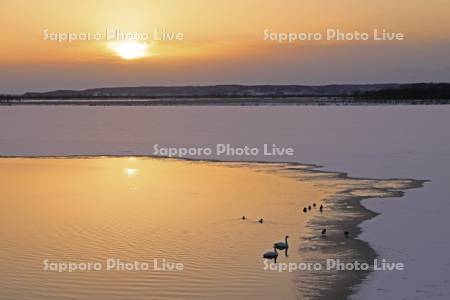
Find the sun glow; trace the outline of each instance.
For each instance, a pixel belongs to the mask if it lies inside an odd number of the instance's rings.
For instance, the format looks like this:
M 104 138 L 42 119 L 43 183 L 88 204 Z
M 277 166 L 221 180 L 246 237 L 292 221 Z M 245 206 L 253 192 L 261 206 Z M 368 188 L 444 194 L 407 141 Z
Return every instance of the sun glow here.
M 145 43 L 134 41 L 122 41 L 118 42 L 113 42 L 108 44 L 109 48 L 114 51 L 114 53 L 124 59 L 129 60 L 133 59 L 142 58 L 149 55 L 148 48 L 149 50 L 149 45 Z

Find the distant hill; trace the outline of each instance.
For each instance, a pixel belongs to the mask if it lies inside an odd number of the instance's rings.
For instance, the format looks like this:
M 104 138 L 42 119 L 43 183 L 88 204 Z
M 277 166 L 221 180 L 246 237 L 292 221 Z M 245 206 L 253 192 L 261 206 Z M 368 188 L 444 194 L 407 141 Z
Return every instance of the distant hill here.
M 372 84 L 350 85 L 327 85 L 317 86 L 295 85 L 225 85 L 203 86 L 152 86 L 101 88 L 81 90 L 59 90 L 39 93 L 31 92 L 20 95 L 0 95 L 0 105 L 25 105 L 29 104 L 52 105 L 185 105 L 332 105 L 410 104 L 414 105 L 437 104 L 450 104 L 450 83 L 418 83 L 416 84 Z
M 395 87 L 388 87 L 383 89 L 377 90 L 373 90 L 359 91 L 355 93 L 355 99 L 375 100 L 388 99 L 401 99 L 408 100 L 431 99 L 450 99 L 450 83 L 418 83 L 416 84 L 408 84 Z
M 356 93 L 373 91 L 377 91 L 388 88 L 397 88 L 400 84 L 368 84 L 354 85 L 351 84 L 347 85 L 326 85 L 318 86 L 296 85 L 224 85 L 202 86 L 151 86 L 129 87 L 100 88 L 81 90 L 58 90 L 46 92 L 28 92 L 19 97 L 23 99 L 73 99 L 86 98 L 90 99 L 97 98 L 186 98 L 192 97 L 196 98 L 209 97 L 286 97 L 329 96 L 350 96 Z

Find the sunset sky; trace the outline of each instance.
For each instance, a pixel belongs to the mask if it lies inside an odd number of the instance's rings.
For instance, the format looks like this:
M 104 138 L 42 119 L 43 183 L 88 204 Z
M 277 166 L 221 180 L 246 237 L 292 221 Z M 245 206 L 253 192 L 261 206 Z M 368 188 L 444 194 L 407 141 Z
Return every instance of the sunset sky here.
M 0 5 L 0 93 L 14 93 L 60 89 L 78 89 L 109 86 L 212 84 L 304 84 L 450 81 L 450 0 L 399 0 L 395 1 L 353 0 L 216 1 L 199 0 L 185 1 L 46 1 L 1 0 Z M 327 28 L 338 28 L 345 32 L 355 31 L 372 33 L 373 29 L 384 29 L 405 34 L 405 41 L 298 41 L 290 43 L 264 40 L 264 29 L 273 32 L 325 32 Z M 141 32 L 152 33 L 154 29 L 183 34 L 183 40 L 163 41 L 147 41 L 131 44 L 102 40 L 63 42 L 44 40 L 44 30 L 55 33 L 106 33 L 106 28 L 115 28 L 125 32 Z

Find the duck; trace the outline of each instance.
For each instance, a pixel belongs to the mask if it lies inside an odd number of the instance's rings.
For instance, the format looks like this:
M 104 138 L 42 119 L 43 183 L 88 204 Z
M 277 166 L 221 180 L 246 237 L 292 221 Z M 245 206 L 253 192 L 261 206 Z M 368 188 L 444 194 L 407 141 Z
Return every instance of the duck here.
M 262 224 L 264 221 L 262 217 L 258 222 Z
M 311 206 L 308 206 L 308 210 L 311 210 Z
M 275 245 L 274 243 L 273 248 L 274 251 L 270 251 L 266 252 L 263 254 L 263 258 L 268 259 L 272 259 L 276 260 L 277 256 L 278 258 L 278 253 Z
M 346 237 L 350 236 L 349 235 L 349 232 L 348 231 L 344 231 L 345 238 Z
M 313 207 L 316 207 L 316 203 L 313 203 Z
M 243 215 L 241 219 L 243 220 L 246 220 L 246 217 L 244 216 Z
M 305 206 L 303 209 L 304 214 L 305 213 L 307 212 L 307 208 Z
M 288 248 L 289 247 L 288 243 L 288 239 L 289 237 L 287 234 L 285 237 L 285 241 L 283 242 L 279 242 L 275 243 L 275 248 L 279 250 L 283 250 Z
M 326 229 L 323 229 L 321 232 L 322 235 L 325 235 L 326 233 Z
M 324 207 L 322 206 L 324 205 L 320 205 L 319 210 L 320 208 L 320 212 L 322 212 Z

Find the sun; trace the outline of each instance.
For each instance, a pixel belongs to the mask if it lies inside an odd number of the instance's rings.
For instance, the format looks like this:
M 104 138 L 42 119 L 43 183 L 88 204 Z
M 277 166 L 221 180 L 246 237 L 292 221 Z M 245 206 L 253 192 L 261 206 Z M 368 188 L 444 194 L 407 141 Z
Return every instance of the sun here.
M 120 41 L 118 42 L 112 42 L 108 44 L 108 47 L 117 55 L 126 60 L 130 60 L 144 57 L 149 55 L 148 48 L 149 50 L 149 44 L 135 41 Z

